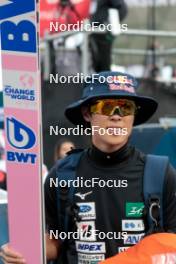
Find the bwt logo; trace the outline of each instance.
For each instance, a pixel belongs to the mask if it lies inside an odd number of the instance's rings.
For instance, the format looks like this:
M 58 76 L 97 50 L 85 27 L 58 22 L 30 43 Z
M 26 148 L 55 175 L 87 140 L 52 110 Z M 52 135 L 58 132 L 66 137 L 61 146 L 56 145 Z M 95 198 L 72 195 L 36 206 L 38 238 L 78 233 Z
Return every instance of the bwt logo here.
M 10 145 L 18 149 L 29 149 L 33 147 L 36 141 L 36 138 L 34 132 L 28 127 L 14 118 L 7 118 L 7 138 Z
M 4 21 L 0 24 L 1 28 L 1 46 L 2 50 L 7 50 L 36 53 L 36 30 L 35 26 L 32 22 L 27 20 L 22 20 L 24 21 L 21 21 L 17 24 L 11 21 Z M 0 20 L 6 20 L 11 18 L 12 17 L 18 16 L 24 14 L 35 11 L 35 1 L 33 0 L 24 1 L 18 0 L 13 0 L 9 1 L 6 1 L 0 4 Z
M 7 118 L 7 124 L 6 122 L 7 130 L 7 139 L 10 145 L 16 148 L 17 149 L 29 149 L 33 147 L 35 145 L 36 139 L 34 132 L 28 127 L 14 118 Z M 7 160 L 11 162 L 26 163 L 35 164 L 36 162 L 37 155 L 36 154 L 20 152 L 7 151 Z
M 36 162 L 37 155 L 35 154 L 27 153 L 23 153 L 8 151 L 7 154 L 7 160 L 11 162 L 26 163 L 35 164 Z

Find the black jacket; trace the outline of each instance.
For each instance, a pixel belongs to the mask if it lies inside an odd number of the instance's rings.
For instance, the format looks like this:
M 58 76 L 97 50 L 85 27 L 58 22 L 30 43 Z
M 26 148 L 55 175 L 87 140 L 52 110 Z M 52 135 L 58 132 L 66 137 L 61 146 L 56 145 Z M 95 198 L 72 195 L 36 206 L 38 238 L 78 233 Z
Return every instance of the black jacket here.
M 91 21 L 103 23 L 106 23 L 108 20 L 108 9 L 110 8 L 114 8 L 119 10 L 120 21 L 122 21 L 126 16 L 128 12 L 128 9 L 126 4 L 124 0 L 97 0 L 97 7 L 96 11 L 92 16 Z

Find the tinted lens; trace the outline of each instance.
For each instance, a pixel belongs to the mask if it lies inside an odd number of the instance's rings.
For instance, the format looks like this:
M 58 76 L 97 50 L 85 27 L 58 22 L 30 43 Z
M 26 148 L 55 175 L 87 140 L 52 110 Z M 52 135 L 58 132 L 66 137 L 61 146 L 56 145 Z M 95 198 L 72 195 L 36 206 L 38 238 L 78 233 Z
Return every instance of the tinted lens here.
M 105 99 L 103 100 L 98 100 L 95 104 L 91 106 L 91 112 L 94 113 L 98 113 L 100 114 L 109 116 L 114 114 L 118 114 L 122 116 L 133 115 L 134 115 L 136 110 L 136 106 L 134 102 L 130 100 L 122 99 L 115 100 L 111 99 Z
M 124 102 L 119 102 L 119 105 L 120 109 L 124 116 L 130 115 L 134 115 L 135 113 L 136 107 L 134 102 L 129 100 L 125 100 Z
M 102 107 L 101 112 L 103 115 L 111 115 L 112 112 L 115 107 L 116 106 L 114 102 L 106 101 L 105 101 Z

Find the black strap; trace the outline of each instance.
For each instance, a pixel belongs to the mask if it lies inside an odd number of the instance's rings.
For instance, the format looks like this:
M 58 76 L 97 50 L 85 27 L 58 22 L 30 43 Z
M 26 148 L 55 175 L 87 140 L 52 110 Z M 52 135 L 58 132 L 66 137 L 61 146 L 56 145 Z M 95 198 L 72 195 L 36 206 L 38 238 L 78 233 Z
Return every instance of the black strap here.
M 168 164 L 168 157 L 162 156 L 151 155 L 147 155 L 146 160 L 146 162 L 144 172 L 143 187 L 144 193 L 144 197 L 146 209 L 146 213 L 148 217 L 149 229 L 149 233 L 151 233 L 163 230 L 164 223 L 163 222 L 163 193 L 164 181 Z

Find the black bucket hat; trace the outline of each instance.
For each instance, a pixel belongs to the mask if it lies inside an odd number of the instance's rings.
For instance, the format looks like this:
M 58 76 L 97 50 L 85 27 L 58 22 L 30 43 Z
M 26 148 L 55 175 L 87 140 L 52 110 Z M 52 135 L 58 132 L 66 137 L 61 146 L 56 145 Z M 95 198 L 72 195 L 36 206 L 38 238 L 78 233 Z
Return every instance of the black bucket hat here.
M 136 94 L 136 89 L 138 88 L 138 84 L 135 78 L 129 74 L 118 72 L 102 72 L 92 76 L 84 85 L 83 95 L 82 95 L 81 99 L 73 103 L 67 107 L 65 111 L 65 115 L 70 122 L 76 125 L 85 125 L 86 123 L 82 115 L 81 108 L 92 103 L 90 102 L 98 99 L 107 98 L 115 98 L 119 99 L 122 98 L 133 100 L 138 108 L 136 115 L 135 114 L 134 126 L 144 123 L 154 114 L 157 108 L 158 104 L 153 98 L 149 97 L 141 96 Z

